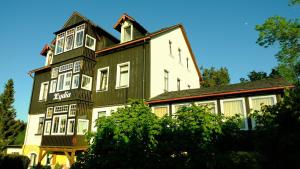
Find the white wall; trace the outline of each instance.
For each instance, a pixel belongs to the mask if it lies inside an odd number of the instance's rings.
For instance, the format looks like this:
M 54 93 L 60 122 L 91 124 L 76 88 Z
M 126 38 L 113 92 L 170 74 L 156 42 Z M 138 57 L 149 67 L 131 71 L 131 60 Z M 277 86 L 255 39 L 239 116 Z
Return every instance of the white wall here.
M 22 155 L 22 147 L 18 148 L 14 148 L 11 147 L 7 148 L 7 152 L 5 153 L 10 154 L 12 154 L 19 153 L 17 154 Z
M 36 115 L 28 115 L 28 119 L 25 138 L 24 143 L 24 145 L 35 145 L 39 146 L 41 143 L 41 141 L 42 135 L 35 135 L 37 134 L 39 119 L 40 117 L 44 117 L 44 114 L 40 114 Z
M 169 91 L 177 91 L 177 78 L 181 79 L 181 90 L 188 89 L 188 84 L 193 88 L 200 88 L 199 78 L 196 68 L 193 62 L 191 54 L 189 51 L 188 47 L 184 38 L 183 33 L 180 27 L 179 27 L 167 33 L 165 33 L 154 38 L 150 40 L 151 56 L 151 73 L 150 82 L 151 80 L 150 91 L 150 97 L 156 96 L 164 92 L 164 70 L 167 70 L 169 73 Z M 169 44 L 170 39 L 172 43 L 172 55 L 170 55 Z M 179 60 L 178 48 L 182 49 L 181 50 L 181 64 Z M 189 69 L 187 69 L 186 62 L 186 58 L 189 58 Z

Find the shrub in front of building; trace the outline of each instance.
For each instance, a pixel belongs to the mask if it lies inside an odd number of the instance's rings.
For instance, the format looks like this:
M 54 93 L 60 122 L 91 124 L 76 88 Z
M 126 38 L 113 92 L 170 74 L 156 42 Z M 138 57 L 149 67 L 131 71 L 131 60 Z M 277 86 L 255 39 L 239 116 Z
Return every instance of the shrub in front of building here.
M 3 169 L 7 169 L 5 168 L 12 169 L 27 169 L 30 162 L 30 159 L 26 156 L 18 155 L 4 154 L 0 154 L 0 168 Z

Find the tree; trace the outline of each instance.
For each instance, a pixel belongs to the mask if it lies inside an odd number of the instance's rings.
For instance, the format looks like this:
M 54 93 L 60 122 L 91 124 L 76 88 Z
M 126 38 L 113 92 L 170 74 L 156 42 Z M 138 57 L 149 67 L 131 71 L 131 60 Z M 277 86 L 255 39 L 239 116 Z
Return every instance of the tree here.
M 279 68 L 273 68 L 271 71 L 271 73 L 269 75 L 265 72 L 262 71 L 258 72 L 254 70 L 250 72 L 247 76 L 249 77 L 247 78 L 240 78 L 241 83 L 242 82 L 246 82 L 260 80 L 270 78 L 276 78 L 283 77 L 279 74 L 278 69 Z
M 12 79 L 11 79 L 6 83 L 4 91 L 0 96 L 0 152 L 4 150 L 5 146 L 6 146 L 12 143 L 20 130 L 24 127 L 24 125 L 21 121 L 17 120 L 15 120 L 16 116 L 16 112 L 13 106 L 14 100 L 14 92 L 15 94 L 14 88 L 14 84 Z
M 210 67 L 212 68 L 208 68 L 202 69 L 203 82 L 202 85 L 204 87 L 210 87 L 221 86 L 226 85 L 230 83 L 230 79 L 228 71 L 229 70 L 225 67 L 221 67 L 219 70 L 214 68 L 215 67 Z

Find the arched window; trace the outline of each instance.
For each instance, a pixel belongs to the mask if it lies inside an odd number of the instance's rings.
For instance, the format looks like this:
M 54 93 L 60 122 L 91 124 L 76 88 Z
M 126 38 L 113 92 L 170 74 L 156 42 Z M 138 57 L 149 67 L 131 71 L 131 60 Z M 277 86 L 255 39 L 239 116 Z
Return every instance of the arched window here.
M 35 166 L 36 162 L 37 154 L 33 153 L 31 153 L 30 156 L 30 166 Z

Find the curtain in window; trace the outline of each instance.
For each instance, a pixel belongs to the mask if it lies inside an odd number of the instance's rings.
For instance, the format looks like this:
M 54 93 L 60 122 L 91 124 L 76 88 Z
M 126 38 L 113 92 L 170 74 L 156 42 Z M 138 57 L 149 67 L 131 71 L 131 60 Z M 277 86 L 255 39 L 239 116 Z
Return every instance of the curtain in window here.
M 224 114 L 227 117 L 231 117 L 237 115 L 241 115 L 239 116 L 243 119 L 242 120 L 241 128 L 244 129 L 246 128 L 246 117 L 244 115 L 243 102 L 242 100 L 234 100 L 230 101 L 225 101 L 223 102 Z
M 210 110 L 211 113 L 215 114 L 216 112 L 216 106 L 214 102 L 209 102 L 207 103 L 199 103 L 196 105 L 201 106 L 207 106 Z
M 269 105 L 274 105 L 275 102 L 273 97 L 266 97 L 262 98 L 258 98 L 252 99 L 252 110 L 261 110 L 262 106 Z
M 156 107 L 158 108 L 154 108 L 154 114 L 159 117 L 163 117 L 164 115 L 168 114 L 168 113 L 167 109 L 168 111 L 167 107 Z
M 129 79 L 128 74 L 129 76 L 128 71 L 128 65 L 124 65 L 126 66 L 121 66 L 120 69 L 120 87 L 125 86 L 127 86 L 129 83 Z

